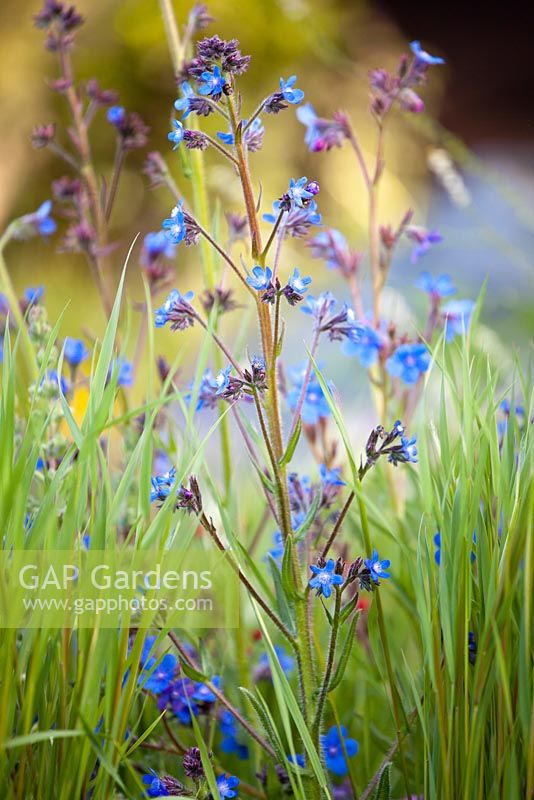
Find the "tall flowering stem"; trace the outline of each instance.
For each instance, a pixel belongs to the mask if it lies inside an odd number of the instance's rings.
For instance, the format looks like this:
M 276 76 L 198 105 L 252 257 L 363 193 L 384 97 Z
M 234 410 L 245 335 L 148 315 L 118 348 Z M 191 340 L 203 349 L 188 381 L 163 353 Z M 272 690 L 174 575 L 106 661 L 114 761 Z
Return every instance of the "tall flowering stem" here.
M 205 288 L 213 292 L 216 282 L 216 268 L 213 248 L 218 251 L 240 277 L 243 278 L 227 254 L 222 252 L 209 233 L 210 221 L 210 210 L 206 186 L 204 158 L 201 150 L 191 150 L 190 155 L 194 207 L 200 230 L 203 238 L 200 242 Z M 182 43 L 171 0 L 160 0 L 160 9 L 164 24 L 175 77 L 179 74 L 185 62 L 187 41 Z M 229 494 L 232 473 L 230 432 L 228 419 L 224 416 L 220 425 L 220 435 L 225 494 Z M 218 352 L 215 352 L 214 359 L 216 370 L 222 369 L 222 359 Z M 218 407 L 222 415 L 224 404 L 222 400 Z M 193 130 L 198 127 L 196 121 L 192 123 Z M 189 38 L 193 33 L 188 31 Z
M 269 431 L 263 434 L 271 437 L 275 460 L 273 466 L 275 481 L 279 489 L 279 517 L 284 542 L 293 534 L 285 465 L 281 464 L 284 448 L 279 406 L 276 366 L 278 345 L 273 336 L 269 305 L 258 299 L 257 305 L 263 351 L 268 377 L 268 397 L 267 408 L 269 424 Z M 307 599 L 303 589 L 302 569 L 297 548 L 292 547 L 292 569 L 296 590 L 295 613 L 297 630 L 298 660 L 301 697 L 304 718 L 310 723 L 311 719 L 315 686 L 312 641 Z M 239 171 L 251 237 L 251 256 L 264 269 L 266 252 L 262 250 L 262 242 L 251 179 L 245 150 L 242 140 L 242 125 L 238 120 L 233 98 L 229 96 L 228 103 L 231 123 L 239 166 Z M 310 800 L 320 797 L 320 790 L 311 780 L 308 788 Z M 279 305 L 277 303 L 275 313 L 278 320 L 279 316 Z M 278 321 L 275 328 L 278 337 Z

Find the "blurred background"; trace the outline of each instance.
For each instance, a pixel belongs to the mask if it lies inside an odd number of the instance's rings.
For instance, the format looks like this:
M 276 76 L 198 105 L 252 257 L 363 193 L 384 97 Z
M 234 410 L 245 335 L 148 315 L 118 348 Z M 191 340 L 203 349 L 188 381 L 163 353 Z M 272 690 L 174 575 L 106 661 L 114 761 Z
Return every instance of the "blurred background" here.
M 215 20 L 205 33 L 239 38 L 242 52 L 253 54 L 252 66 L 240 82 L 245 113 L 276 88 L 280 76 L 298 75 L 298 83 L 319 114 L 329 117 L 338 107 L 349 111 L 368 157 L 372 158 L 376 132 L 368 111 L 368 70 L 378 67 L 394 68 L 411 39 L 419 38 L 426 49 L 447 59 L 447 65 L 433 68 L 423 94 L 427 112 L 419 116 L 396 114 L 390 125 L 386 148 L 387 168 L 381 191 L 380 222 L 396 226 L 408 208 L 414 208 L 414 222 L 440 231 L 445 240 L 412 266 L 408 244 L 398 251 L 386 300 L 387 311 L 407 329 L 422 322 L 426 298 L 412 286 L 419 271 L 450 272 L 462 297 L 476 297 L 486 277 L 489 284 L 482 318 L 496 356 L 511 359 L 514 345 L 525 345 L 533 335 L 534 180 L 532 91 L 534 87 L 534 66 L 530 49 L 530 25 L 521 23 L 511 9 L 497 18 L 477 11 L 474 4 L 448 4 L 444 15 L 434 5 L 354 0 L 250 0 L 237 4 L 214 0 L 207 5 Z M 166 138 L 177 93 L 157 0 L 81 0 L 75 3 L 87 22 L 78 32 L 74 60 L 78 80 L 97 78 L 103 88 L 117 89 L 121 105 L 138 112 L 151 128 L 149 146 L 128 156 L 111 223 L 114 271 L 118 275 L 134 235 L 158 229 L 174 203 L 165 188 L 151 190 L 141 168 L 148 151 L 162 151 L 184 196 L 191 197 L 190 186 L 181 173 L 179 157 Z M 33 150 L 28 137 L 36 124 L 56 122 L 59 141 L 69 144 L 64 131 L 68 118 L 64 98 L 47 84 L 59 75 L 55 55 L 43 49 L 44 33 L 34 27 L 32 18 L 41 5 L 33 0 L 5 0 L 0 6 L 2 65 L 0 69 L 0 186 L 0 228 L 13 218 L 34 210 L 51 195 L 50 182 L 67 173 L 64 166 L 49 149 Z M 290 176 L 306 175 L 321 182 L 319 205 L 324 224 L 340 229 L 356 248 L 366 251 L 366 197 L 352 152 L 346 147 L 323 154 L 309 154 L 303 143 L 303 130 L 292 109 L 268 118 L 264 150 L 250 156 L 255 184 L 263 189 L 263 212 L 284 191 Z M 54 321 L 68 302 L 63 333 L 79 337 L 82 328 L 101 335 L 104 319 L 88 267 L 82 256 L 56 252 L 66 225 L 56 211 L 60 231 L 47 242 L 38 239 L 9 245 L 6 257 L 17 290 L 43 284 L 50 317 Z M 229 166 L 209 150 L 206 155 L 210 196 L 221 210 L 242 211 L 239 186 Z M 346 290 L 343 282 L 311 258 L 302 241 L 289 240 L 281 270 L 297 266 L 313 275 L 315 293 L 328 286 L 341 298 Z M 114 132 L 101 109 L 90 129 L 98 175 L 109 180 L 114 156 Z M 198 250 L 179 246 L 175 260 L 177 289 L 200 289 L 201 276 Z M 128 293 L 131 300 L 143 299 L 138 242 L 129 268 Z M 185 341 L 168 332 L 158 334 L 158 347 L 170 353 Z M 295 314 L 294 342 L 302 342 L 307 330 L 305 315 Z M 339 355 L 332 365 L 334 380 L 346 371 L 346 357 Z M 174 3 L 180 24 L 185 22 L 190 4 L 179 0 Z M 229 336 L 235 323 L 229 314 L 224 323 Z

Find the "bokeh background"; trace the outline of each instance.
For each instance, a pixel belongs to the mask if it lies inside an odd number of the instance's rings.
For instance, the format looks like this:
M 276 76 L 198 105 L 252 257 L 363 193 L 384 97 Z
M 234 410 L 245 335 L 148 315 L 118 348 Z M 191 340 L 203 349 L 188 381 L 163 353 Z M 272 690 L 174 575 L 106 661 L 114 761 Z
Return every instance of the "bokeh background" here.
M 381 65 L 393 69 L 412 38 L 421 39 L 426 49 L 446 57 L 447 66 L 434 68 L 423 94 L 428 109 L 423 116 L 395 115 L 387 140 L 387 168 L 381 192 L 381 223 L 396 225 L 409 206 L 415 210 L 414 222 L 440 230 L 445 240 L 413 267 L 408 244 L 399 251 L 392 273 L 385 309 L 404 327 L 421 324 L 425 298 L 411 287 L 419 269 L 451 273 L 463 297 L 476 297 L 486 277 L 489 283 L 482 317 L 487 338 L 498 357 L 511 360 L 515 344 L 527 351 L 533 328 L 534 177 L 532 105 L 528 101 L 534 85 L 528 25 L 511 12 L 493 17 L 468 4 L 431 5 L 341 0 L 245 0 L 239 4 L 213 0 L 207 4 L 216 21 L 205 32 L 240 39 L 242 52 L 254 55 L 250 69 L 241 81 L 245 109 L 253 109 L 261 98 L 276 88 L 279 76 L 298 75 L 298 84 L 319 113 L 329 117 L 336 108 L 349 110 L 367 155 L 372 158 L 375 130 L 368 112 L 367 70 Z M 122 177 L 112 223 L 114 269 L 117 276 L 134 235 L 158 229 L 173 203 L 165 189 L 150 190 L 141 169 L 147 151 L 162 150 L 185 197 L 191 190 L 181 173 L 178 154 L 172 154 L 166 135 L 177 94 L 157 0 L 80 0 L 77 5 L 87 22 L 77 35 L 75 64 L 80 81 L 96 77 L 104 88 L 117 88 L 122 106 L 139 112 L 151 128 L 149 147 L 130 156 Z M 33 0 L 5 0 L 0 6 L 2 61 L 0 69 L 0 187 L 0 225 L 35 208 L 50 195 L 50 183 L 66 171 L 50 150 L 33 151 L 28 137 L 35 124 L 56 121 L 59 131 L 68 121 L 63 98 L 46 85 L 59 74 L 54 55 L 43 50 L 43 33 L 33 28 L 32 17 L 41 6 Z M 309 154 L 303 143 L 303 130 L 292 109 L 268 119 L 264 150 L 250 156 L 255 182 L 262 185 L 265 211 L 284 190 L 290 176 L 306 175 L 321 181 L 320 208 L 325 224 L 341 229 L 354 246 L 366 251 L 366 198 L 352 153 L 346 147 L 326 154 Z M 50 316 L 54 320 L 68 302 L 63 333 L 79 337 L 83 329 L 101 334 L 105 319 L 87 266 L 82 256 L 56 253 L 63 225 L 59 218 L 60 232 L 48 242 L 38 240 L 10 245 L 6 256 L 16 289 L 43 284 Z M 210 151 L 207 155 L 210 196 L 221 210 L 241 210 L 239 188 L 230 168 Z M 291 240 L 283 261 L 288 270 L 296 264 L 313 275 L 316 290 L 330 287 L 342 298 L 345 286 L 311 258 L 302 242 Z M 115 138 L 102 110 L 92 128 L 94 155 L 100 177 L 111 175 Z M 177 288 L 200 288 L 199 252 L 180 247 L 175 260 Z M 138 258 L 139 242 L 128 272 L 128 297 L 133 301 L 143 297 Z M 170 353 L 178 346 L 176 336 L 165 331 L 158 339 L 158 347 Z M 293 340 L 301 344 L 306 330 L 304 315 L 295 314 Z M 347 361 L 341 354 L 332 361 L 333 378 L 343 378 Z M 180 23 L 186 19 L 190 3 L 176 0 L 175 6 Z M 235 323 L 230 314 L 225 323 L 229 336 Z

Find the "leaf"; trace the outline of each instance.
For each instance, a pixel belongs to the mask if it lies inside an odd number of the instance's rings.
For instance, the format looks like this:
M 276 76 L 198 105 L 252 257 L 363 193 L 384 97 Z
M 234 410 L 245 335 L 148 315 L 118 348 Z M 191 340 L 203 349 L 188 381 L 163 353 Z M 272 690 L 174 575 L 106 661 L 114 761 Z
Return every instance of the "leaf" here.
M 285 594 L 290 599 L 295 599 L 299 597 L 299 594 L 295 586 L 295 583 L 293 569 L 293 537 L 289 535 L 286 541 L 282 560 L 281 579 Z
M 290 463 L 299 440 L 302 428 L 301 418 L 299 417 L 295 426 L 294 430 L 288 443 L 285 452 L 279 461 L 279 466 L 282 467 Z
M 303 539 L 316 518 L 321 502 L 322 494 L 319 490 L 315 496 L 303 522 L 299 528 L 294 532 L 293 537 L 297 543 Z
M 355 615 L 352 620 L 347 635 L 335 673 L 330 682 L 328 688 L 328 692 L 333 691 L 341 682 L 343 678 L 349 659 L 353 644 L 355 640 L 355 628 L 359 617 Z
M 192 680 L 203 683 L 210 680 L 208 677 L 198 670 L 194 668 L 178 653 L 178 656 L 180 663 L 181 668 L 186 676 Z
M 380 780 L 372 800 L 390 800 L 391 796 L 390 778 L 390 774 L 391 764 L 388 763 L 385 767 L 381 775 Z
M 353 598 L 345 604 L 341 610 L 340 617 L 340 625 L 344 624 L 344 623 L 348 618 L 356 606 L 359 598 L 359 594 L 355 594 Z
M 271 746 L 275 751 L 277 758 L 280 763 L 284 763 L 285 755 L 280 738 L 277 733 L 272 718 L 268 712 L 268 707 L 257 688 L 256 691 L 259 697 L 244 687 L 239 687 L 241 692 L 247 697 L 254 709 L 258 717 Z
M 274 582 L 278 608 L 279 613 L 282 620 L 294 635 L 296 631 L 291 605 L 288 601 L 288 597 L 281 577 L 281 572 L 273 557 L 269 554 L 268 562 Z

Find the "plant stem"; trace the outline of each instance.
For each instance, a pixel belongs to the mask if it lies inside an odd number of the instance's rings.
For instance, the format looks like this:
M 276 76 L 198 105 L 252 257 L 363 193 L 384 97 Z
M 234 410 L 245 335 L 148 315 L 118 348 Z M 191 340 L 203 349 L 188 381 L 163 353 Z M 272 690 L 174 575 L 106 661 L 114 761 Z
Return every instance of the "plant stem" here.
M 314 720 L 312 726 L 312 738 L 318 742 L 321 729 L 322 719 L 323 714 L 334 664 L 335 655 L 339 630 L 342 595 L 341 587 L 335 586 L 336 596 L 334 612 L 326 666 L 318 700 Z
M 350 507 L 355 497 L 355 492 L 351 491 L 334 525 L 332 532 L 323 549 L 321 555 L 322 559 L 326 557 L 339 532 Z
M 211 681 L 205 679 L 204 683 L 217 698 L 221 704 L 231 712 L 236 719 L 250 735 L 262 748 L 271 758 L 276 759 L 276 754 L 269 744 L 243 716 L 239 711 Z M 193 669 L 197 671 L 201 671 L 199 666 L 182 645 L 179 639 L 173 631 L 169 631 L 168 635 L 171 640 L 177 649 L 182 659 Z
M 107 197 L 105 211 L 105 219 L 107 223 L 110 218 L 116 195 L 120 176 L 124 162 L 125 154 L 124 148 L 119 137 L 117 141 L 112 177 Z

